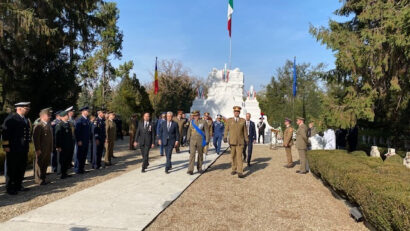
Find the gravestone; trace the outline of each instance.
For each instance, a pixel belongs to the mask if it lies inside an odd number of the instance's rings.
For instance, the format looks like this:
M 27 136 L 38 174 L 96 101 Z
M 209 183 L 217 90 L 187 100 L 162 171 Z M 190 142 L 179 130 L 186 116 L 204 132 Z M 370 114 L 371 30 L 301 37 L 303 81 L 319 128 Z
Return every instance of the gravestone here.
M 380 158 L 381 157 L 380 155 L 380 151 L 379 151 L 377 146 L 371 146 L 371 150 L 370 155 L 372 157 L 376 157 Z

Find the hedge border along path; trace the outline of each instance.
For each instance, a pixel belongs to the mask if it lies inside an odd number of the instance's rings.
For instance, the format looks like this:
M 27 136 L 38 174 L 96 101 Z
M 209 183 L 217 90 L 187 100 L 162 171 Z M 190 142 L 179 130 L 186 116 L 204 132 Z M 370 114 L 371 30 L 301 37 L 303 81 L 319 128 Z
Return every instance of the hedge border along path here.
M 346 151 L 338 150 L 315 150 L 308 152 L 308 158 L 311 171 L 320 177 L 332 187 L 336 191 L 341 193 L 351 202 L 360 206 L 362 212 L 366 220 L 379 230 L 401 230 L 406 231 L 410 230 L 410 170 L 395 161 L 387 161 L 383 162 L 381 159 L 364 156 L 359 151 L 349 155 Z

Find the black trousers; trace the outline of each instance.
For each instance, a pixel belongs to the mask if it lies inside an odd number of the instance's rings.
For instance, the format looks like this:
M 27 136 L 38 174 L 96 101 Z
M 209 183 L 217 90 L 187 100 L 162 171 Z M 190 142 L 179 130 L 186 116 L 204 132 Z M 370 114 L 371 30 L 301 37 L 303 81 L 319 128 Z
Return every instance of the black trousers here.
M 96 150 L 95 152 L 91 152 L 93 153 L 92 164 L 92 168 L 97 169 L 99 169 L 101 166 L 101 161 L 104 148 L 104 141 L 100 141 L 99 145 L 96 145 Z
M 59 154 L 59 162 L 61 169 L 61 173 L 63 176 L 67 175 L 67 171 L 70 167 L 72 159 L 72 157 L 73 149 L 62 149 L 61 153 L 60 151 Z
M 22 183 L 26 169 L 27 166 L 28 152 L 7 152 L 6 155 L 6 173 L 5 171 L 6 179 L 6 187 L 7 191 L 15 191 L 19 190 L 22 186 Z
M 243 160 L 246 160 L 249 165 L 252 157 L 253 145 L 253 141 L 249 140 L 249 142 L 247 145 L 246 143 L 244 144 L 243 153 Z M 246 153 L 247 151 L 247 155 Z
M 54 149 L 52 153 L 51 160 L 51 164 L 52 170 L 53 172 L 57 172 L 58 170 L 58 154 L 57 150 Z
M 262 135 L 262 142 L 264 145 L 264 132 L 260 132 L 258 135 L 258 143 L 260 143 L 260 138 Z
M 151 146 L 152 145 L 141 145 L 140 148 L 143 160 L 142 167 L 144 169 L 146 169 L 148 167 L 149 157 L 149 153 Z

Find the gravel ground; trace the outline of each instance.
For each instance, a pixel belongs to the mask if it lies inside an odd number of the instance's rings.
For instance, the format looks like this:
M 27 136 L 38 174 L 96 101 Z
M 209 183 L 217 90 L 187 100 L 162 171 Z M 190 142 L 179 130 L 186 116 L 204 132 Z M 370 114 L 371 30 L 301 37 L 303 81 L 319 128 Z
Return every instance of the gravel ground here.
M 356 223 L 349 215 L 349 210 L 343 201 L 336 198 L 322 182 L 310 174 L 300 175 L 295 173 L 299 166 L 292 169 L 284 168 L 286 158 L 284 149 L 271 150 L 266 146 L 254 146 L 253 163 L 250 169 L 245 168 L 246 178 L 240 179 L 235 176 L 230 175 L 231 170 L 230 155 L 223 155 L 215 162 L 213 166 L 187 189 L 173 204 L 160 214 L 146 230 L 335 230 L 340 231 L 367 230 L 363 223 Z M 294 160 L 298 160 L 296 150 L 293 151 Z
M 121 140 L 117 141 L 114 154 L 117 158 L 113 159 L 114 165 L 101 170 L 92 170 L 90 165 L 86 165 L 87 173 L 82 175 L 73 174 L 72 169 L 68 172 L 74 176 L 72 177 L 61 180 L 57 174 L 51 173 L 47 175 L 47 180 L 51 182 L 51 183 L 44 186 L 39 186 L 34 183 L 33 174 L 33 170 L 27 170 L 23 186 L 30 188 L 30 190 L 26 192 L 21 192 L 16 196 L 11 196 L 5 193 L 4 175 L 1 177 L 0 184 L 0 222 L 3 222 L 26 212 L 67 196 L 84 189 L 90 187 L 107 180 L 121 175 L 127 172 L 141 167 L 141 156 L 139 151 L 128 150 L 128 137 L 125 137 L 123 141 Z M 150 158 L 157 158 L 159 155 L 159 149 L 153 149 L 150 154 Z M 48 172 L 51 172 L 50 167 Z

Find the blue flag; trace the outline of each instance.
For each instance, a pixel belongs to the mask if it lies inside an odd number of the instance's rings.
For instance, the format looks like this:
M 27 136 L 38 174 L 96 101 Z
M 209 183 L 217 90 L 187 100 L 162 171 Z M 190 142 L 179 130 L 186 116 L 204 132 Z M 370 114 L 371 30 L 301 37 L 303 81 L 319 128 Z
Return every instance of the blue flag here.
M 295 98 L 297 91 L 297 76 L 296 61 L 296 57 L 294 58 L 293 69 L 293 95 Z

